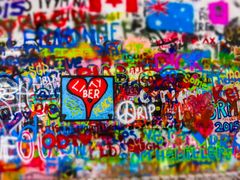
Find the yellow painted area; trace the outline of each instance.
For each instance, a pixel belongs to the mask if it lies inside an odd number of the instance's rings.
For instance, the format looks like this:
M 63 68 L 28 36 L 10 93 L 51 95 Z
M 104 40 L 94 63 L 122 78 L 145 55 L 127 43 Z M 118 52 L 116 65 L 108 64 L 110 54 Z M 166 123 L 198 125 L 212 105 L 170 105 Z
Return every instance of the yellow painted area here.
M 42 57 L 46 57 L 51 56 L 59 57 L 72 58 L 81 57 L 87 59 L 93 59 L 97 57 L 97 54 L 89 44 L 85 42 L 81 42 L 78 47 L 69 49 L 67 48 L 55 48 L 53 52 L 49 52 L 51 51 L 48 49 L 43 49 L 40 54 L 41 54 Z

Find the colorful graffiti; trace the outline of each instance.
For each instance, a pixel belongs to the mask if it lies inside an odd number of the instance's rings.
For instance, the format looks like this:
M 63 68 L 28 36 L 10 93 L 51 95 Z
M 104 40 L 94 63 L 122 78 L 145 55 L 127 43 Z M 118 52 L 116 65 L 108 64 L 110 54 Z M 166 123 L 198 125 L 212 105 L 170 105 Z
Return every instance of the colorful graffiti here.
M 223 0 L 123 0 L 16 0 L 12 1 L 2 0 L 0 4 L 0 153 L 0 175 L 2 180 L 15 179 L 33 180 L 48 179 L 127 179 L 136 178 L 177 179 L 240 179 L 240 174 L 240 74 L 239 19 L 240 3 L 236 0 L 229 1 Z

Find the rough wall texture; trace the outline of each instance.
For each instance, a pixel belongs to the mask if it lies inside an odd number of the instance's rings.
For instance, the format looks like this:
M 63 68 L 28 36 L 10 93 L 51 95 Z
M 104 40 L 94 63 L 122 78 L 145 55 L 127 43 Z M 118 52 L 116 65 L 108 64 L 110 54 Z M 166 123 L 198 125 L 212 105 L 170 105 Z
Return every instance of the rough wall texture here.
M 118 178 L 185 179 L 240 179 L 238 172 L 240 165 L 240 97 L 239 73 L 240 57 L 240 0 L 212 0 L 100 0 L 0 0 L 0 165 L 1 179 L 45 180 L 56 179 L 108 179 Z

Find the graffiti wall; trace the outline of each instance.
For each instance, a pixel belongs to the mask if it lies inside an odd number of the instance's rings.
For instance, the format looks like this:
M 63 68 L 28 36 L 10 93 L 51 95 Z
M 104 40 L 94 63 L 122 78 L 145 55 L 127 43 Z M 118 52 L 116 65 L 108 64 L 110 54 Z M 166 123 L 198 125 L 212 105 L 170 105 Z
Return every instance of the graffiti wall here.
M 73 0 L 0 0 L 0 173 L 3 180 L 21 179 L 25 180 L 76 179 L 150 178 L 163 179 L 240 179 L 240 68 L 240 0 L 234 0 Z

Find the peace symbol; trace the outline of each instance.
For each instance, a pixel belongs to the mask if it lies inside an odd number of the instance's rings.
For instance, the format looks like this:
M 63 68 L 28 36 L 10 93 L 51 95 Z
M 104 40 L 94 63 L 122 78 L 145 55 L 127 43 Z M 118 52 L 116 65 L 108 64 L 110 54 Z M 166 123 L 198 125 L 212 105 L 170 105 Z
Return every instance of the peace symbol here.
M 125 124 L 129 124 L 135 121 L 136 117 L 136 110 L 135 106 L 132 101 L 123 101 L 125 102 L 121 102 L 118 106 L 116 110 L 117 118 L 121 123 Z M 131 113 L 130 111 L 131 109 Z

